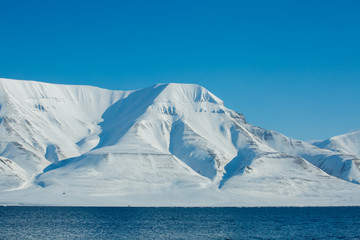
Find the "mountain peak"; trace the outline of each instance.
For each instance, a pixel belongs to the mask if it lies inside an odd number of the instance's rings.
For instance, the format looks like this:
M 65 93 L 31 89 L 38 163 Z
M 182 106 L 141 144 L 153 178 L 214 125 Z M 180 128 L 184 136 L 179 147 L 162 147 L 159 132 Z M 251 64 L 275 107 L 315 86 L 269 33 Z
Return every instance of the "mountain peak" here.
M 330 140 L 334 140 L 348 137 L 360 137 L 360 130 L 355 130 L 357 131 L 354 131 L 347 133 L 336 136 L 331 137 Z
M 206 102 L 223 105 L 223 101 L 217 97 L 212 93 L 205 88 L 199 85 L 195 84 L 171 83 L 166 84 L 162 84 L 154 85 L 156 86 L 153 88 L 162 87 L 164 88 L 155 100 L 155 102 L 167 101 L 174 102 L 182 102 L 186 101 L 195 102 Z
M 336 197 L 339 203 L 359 203 L 360 186 L 348 182 L 360 183 L 360 160 L 354 156 L 315 147 L 300 141 L 288 138 L 281 134 L 256 127 L 246 122 L 242 116 L 224 106 L 222 101 L 204 87 L 194 84 L 181 84 L 175 83 L 161 84 L 133 91 L 114 91 L 93 87 L 49 84 L 37 82 L 0 79 L 0 203 L 26 202 L 33 198 L 36 203 L 41 200 L 46 204 L 65 204 L 63 195 L 59 196 L 66 188 L 67 205 L 74 205 L 74 199 L 79 199 L 81 205 L 97 196 L 99 200 L 93 203 L 108 204 L 111 197 L 115 206 L 122 202 L 127 205 L 175 204 L 180 195 L 185 197 L 181 205 L 204 204 L 205 199 L 211 206 L 217 202 L 222 206 L 230 204 L 243 205 L 242 199 L 247 199 L 250 205 L 276 205 L 280 203 L 301 204 L 306 200 L 309 205 Z M 359 149 L 356 144 L 352 145 L 345 141 L 341 142 L 354 149 Z
M 359 130 L 352 132 L 332 137 L 323 141 L 320 141 L 312 144 L 318 147 L 327 149 L 344 153 L 360 157 L 360 130 Z

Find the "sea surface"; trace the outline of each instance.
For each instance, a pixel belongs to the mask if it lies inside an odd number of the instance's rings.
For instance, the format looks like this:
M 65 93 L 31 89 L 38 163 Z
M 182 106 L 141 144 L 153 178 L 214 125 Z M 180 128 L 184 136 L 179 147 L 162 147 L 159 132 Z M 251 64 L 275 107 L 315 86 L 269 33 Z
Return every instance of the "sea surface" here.
M 170 208 L 100 207 L 0 207 L 0 239 L 360 239 L 360 207 L 324 207 L 284 208 Z

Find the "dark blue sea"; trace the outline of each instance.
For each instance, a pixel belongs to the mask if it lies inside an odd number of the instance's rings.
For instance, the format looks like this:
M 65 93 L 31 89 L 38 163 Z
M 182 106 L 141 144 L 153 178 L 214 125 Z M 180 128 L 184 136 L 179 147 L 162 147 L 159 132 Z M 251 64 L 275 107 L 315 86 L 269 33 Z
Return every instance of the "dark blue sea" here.
M 0 239 L 360 239 L 360 207 L 270 208 L 147 208 L 85 207 L 0 207 Z

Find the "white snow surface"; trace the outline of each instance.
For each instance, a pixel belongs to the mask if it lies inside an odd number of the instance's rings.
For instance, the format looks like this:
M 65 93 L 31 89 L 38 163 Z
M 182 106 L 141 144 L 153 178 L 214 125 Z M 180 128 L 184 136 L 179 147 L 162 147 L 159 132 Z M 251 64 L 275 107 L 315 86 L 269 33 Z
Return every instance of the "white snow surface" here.
M 277 132 L 265 130 L 247 123 L 242 115 L 225 107 L 222 101 L 203 87 L 191 84 L 161 84 L 134 91 L 113 91 L 87 86 L 60 85 L 20 80 L 0 79 L 0 205 L 27 205 L 166 206 L 307 206 L 360 205 L 359 141 L 341 140 L 342 152 L 335 148 L 323 149 L 302 141 L 291 139 Z
M 315 146 L 339 152 L 356 156 L 360 158 L 360 130 L 353 132 L 333 137 L 324 141 L 320 141 L 313 143 Z

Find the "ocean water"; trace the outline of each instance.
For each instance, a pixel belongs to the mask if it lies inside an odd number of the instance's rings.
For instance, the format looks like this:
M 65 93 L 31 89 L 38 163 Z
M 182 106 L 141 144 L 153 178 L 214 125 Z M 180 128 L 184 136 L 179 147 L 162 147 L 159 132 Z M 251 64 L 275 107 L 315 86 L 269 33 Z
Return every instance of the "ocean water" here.
M 136 208 L 130 207 L 126 208 L 106 207 L 0 207 L 0 239 L 360 239 L 360 207 L 278 208 Z

